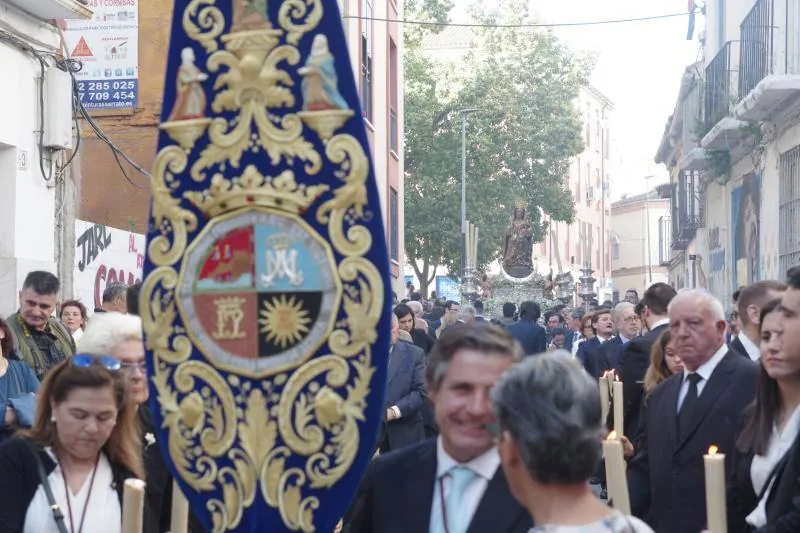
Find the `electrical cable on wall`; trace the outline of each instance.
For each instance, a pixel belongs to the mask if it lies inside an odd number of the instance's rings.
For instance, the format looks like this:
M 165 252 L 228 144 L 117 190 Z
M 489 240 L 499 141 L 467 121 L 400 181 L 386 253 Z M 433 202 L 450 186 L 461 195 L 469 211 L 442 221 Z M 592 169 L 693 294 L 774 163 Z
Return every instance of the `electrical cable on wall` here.
M 122 164 L 121 158 L 127 162 L 137 171 L 149 179 L 150 173 L 134 161 L 105 134 L 86 109 L 81 100 L 76 75 L 82 68 L 82 63 L 77 60 L 62 57 L 55 53 L 36 49 L 21 39 L 4 30 L 0 29 L 0 41 L 31 55 L 40 65 L 39 94 L 39 105 L 40 125 L 37 132 L 38 138 L 39 164 L 43 179 L 47 183 L 48 188 L 54 188 L 60 183 L 64 173 L 74 159 L 78 152 L 81 144 L 81 132 L 79 118 L 84 118 L 97 137 L 109 147 L 124 177 L 128 183 L 137 188 L 144 189 L 149 188 L 149 184 L 141 185 L 132 180 Z M 44 83 L 46 67 L 51 66 L 49 59 L 59 69 L 70 74 L 72 81 L 72 100 L 74 121 L 76 130 L 76 143 L 68 160 L 54 174 L 52 170 L 52 160 L 49 174 L 45 171 L 44 156 L 46 151 L 44 145 Z M 59 30 L 64 43 L 63 33 Z

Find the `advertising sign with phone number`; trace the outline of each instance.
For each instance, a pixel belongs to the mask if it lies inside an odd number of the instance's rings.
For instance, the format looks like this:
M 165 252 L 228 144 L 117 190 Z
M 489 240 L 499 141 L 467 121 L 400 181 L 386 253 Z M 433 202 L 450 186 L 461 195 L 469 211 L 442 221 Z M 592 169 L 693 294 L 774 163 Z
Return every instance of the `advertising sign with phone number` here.
M 134 109 L 138 99 L 138 19 L 139 0 L 87 0 L 87 5 L 95 12 L 92 20 L 64 20 L 63 26 L 69 57 L 82 63 L 82 70 L 76 74 L 81 101 L 87 109 Z

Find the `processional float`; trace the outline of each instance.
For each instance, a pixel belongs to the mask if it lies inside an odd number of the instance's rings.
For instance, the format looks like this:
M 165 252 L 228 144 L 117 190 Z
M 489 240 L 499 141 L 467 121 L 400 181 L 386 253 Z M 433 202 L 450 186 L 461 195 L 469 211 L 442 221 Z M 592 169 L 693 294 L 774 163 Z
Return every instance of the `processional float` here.
M 141 304 L 153 409 L 163 454 L 194 515 L 212 532 L 332 531 L 347 508 L 373 452 L 383 407 L 390 324 L 388 261 L 380 206 L 359 101 L 336 0 L 175 0 L 159 146 L 152 179 L 152 202 Z

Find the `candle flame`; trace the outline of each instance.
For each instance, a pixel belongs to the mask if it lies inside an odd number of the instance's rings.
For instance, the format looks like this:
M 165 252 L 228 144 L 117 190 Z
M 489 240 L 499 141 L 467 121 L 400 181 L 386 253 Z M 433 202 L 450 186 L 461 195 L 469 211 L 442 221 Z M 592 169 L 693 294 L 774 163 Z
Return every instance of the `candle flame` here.
M 606 440 L 615 440 L 617 439 L 617 435 L 616 431 L 612 431 L 608 436 Z
M 613 369 L 609 369 L 604 372 L 602 377 L 605 378 L 607 378 L 615 375 L 615 370 Z
M 614 378 L 616 379 L 613 379 L 617 382 L 621 381 L 620 380 L 618 375 L 614 374 Z
M 708 455 L 711 456 L 713 456 L 717 454 L 718 452 L 718 447 L 714 445 L 711 445 L 708 451 Z

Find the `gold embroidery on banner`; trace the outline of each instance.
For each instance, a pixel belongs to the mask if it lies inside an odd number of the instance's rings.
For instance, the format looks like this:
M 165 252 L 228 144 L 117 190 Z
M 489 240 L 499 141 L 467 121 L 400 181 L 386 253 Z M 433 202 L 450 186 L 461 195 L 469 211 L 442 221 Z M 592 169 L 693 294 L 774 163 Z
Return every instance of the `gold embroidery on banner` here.
M 183 195 L 209 217 L 215 217 L 240 208 L 255 205 L 278 208 L 296 214 L 306 210 L 315 202 L 318 197 L 329 190 L 329 186 L 322 184 L 309 186 L 297 183 L 293 171 L 287 170 L 275 177 L 263 177 L 254 165 L 249 165 L 240 177 L 230 180 L 217 173 L 212 179 L 208 190 L 201 192 L 193 191 L 187 192 Z
M 284 0 L 279 10 L 279 23 L 282 28 L 288 32 L 287 40 L 290 44 L 297 45 L 304 34 L 314 29 L 320 23 L 323 13 L 323 9 L 320 0 Z M 300 19 L 301 23 L 297 24 L 295 21 Z
M 187 232 L 194 231 L 197 227 L 197 219 L 193 212 L 180 208 L 181 200 L 172 196 L 171 191 L 174 181 L 174 174 L 178 174 L 184 171 L 188 162 L 186 154 L 182 149 L 172 146 L 162 149 L 155 160 L 151 183 L 153 199 L 152 219 L 161 231 L 161 235 L 152 239 L 148 246 L 148 252 L 152 262 L 159 266 L 173 265 L 180 260 L 187 245 Z M 167 236 L 172 235 L 172 240 Z
M 184 29 L 189 37 L 203 45 L 208 53 L 214 52 L 218 48 L 218 44 L 216 40 L 223 32 L 225 23 L 224 17 L 220 9 L 214 5 L 217 0 L 192 0 L 184 12 L 182 21 Z
M 353 224 L 345 235 L 343 227 L 346 217 L 353 221 L 364 220 L 364 207 L 367 203 L 366 181 L 369 174 L 368 159 L 358 140 L 349 135 L 338 135 L 330 140 L 326 147 L 326 155 L 332 163 L 341 165 L 341 170 L 335 173 L 345 184 L 334 191 L 334 198 L 322 204 L 317 212 L 317 220 L 321 223 L 329 225 L 331 242 L 338 251 L 347 256 L 363 255 L 368 251 L 372 243 L 371 235 L 366 227 Z
M 294 106 L 296 101 L 290 89 L 295 84 L 288 72 L 278 67 L 283 61 L 292 66 L 297 65 L 301 55 L 295 46 L 278 45 L 282 31 L 266 29 L 223 36 L 227 49 L 213 53 L 208 61 L 209 72 L 217 72 L 223 65 L 229 69 L 217 77 L 214 88 L 219 90 L 212 104 L 213 112 L 236 111 L 239 115 L 229 121 L 224 118 L 215 118 L 209 128 L 210 143 L 192 167 L 191 175 L 198 183 L 205 179 L 204 171 L 211 166 L 225 161 L 237 169 L 242 156 L 249 149 L 253 154 L 265 150 L 274 166 L 283 160 L 290 161 L 296 158 L 306 162 L 305 169 L 308 174 L 317 174 L 321 168 L 321 159 L 311 143 L 303 138 L 303 122 L 295 113 L 278 117 L 267 112 L 268 108 L 284 108 Z M 258 133 L 251 133 L 254 124 Z
M 205 188 L 177 197 L 175 175 L 188 171 L 187 147 L 195 144 L 186 137 L 175 137 L 183 146 L 168 146 L 159 151 L 153 174 L 153 221 L 162 232 L 148 244 L 149 259 L 157 267 L 142 284 L 141 308 L 148 349 L 153 350 L 155 371 L 152 377 L 168 437 L 167 448 L 181 480 L 198 493 L 220 491 L 207 505 L 215 533 L 236 529 L 248 508 L 260 498 L 278 511 L 288 530 L 313 532 L 314 513 L 321 503 L 312 491 L 332 487 L 344 476 L 356 458 L 361 440 L 358 423 L 363 420 L 374 371 L 372 352 L 385 296 L 378 268 L 362 256 L 372 247 L 372 235 L 361 223 L 373 215 L 367 209 L 368 157 L 355 137 L 335 132 L 349 116 L 346 110 L 303 111 L 292 92 L 295 82 L 284 66 L 300 65 L 299 40 L 318 26 L 323 13 L 320 0 L 284 0 L 279 8 L 278 28 L 265 26 L 222 36 L 226 20 L 214 0 L 193 0 L 183 14 L 184 31 L 208 51 L 207 70 L 216 74 L 211 109 L 217 116 L 203 133 L 209 141 L 188 173 Z M 307 361 L 291 371 L 259 379 L 221 372 L 202 360 L 191 360 L 192 346 L 176 301 L 179 296 L 179 263 L 189 247 L 188 235 L 197 229 L 197 216 L 181 204 L 188 201 L 211 219 L 241 208 L 254 207 L 301 214 L 332 187 L 332 197 L 317 207 L 316 221 L 327 226 L 332 250 L 342 258 L 335 273 L 344 293 L 340 315 L 327 342 L 328 354 Z M 264 152 L 273 165 L 300 160 L 310 176 L 322 170 L 322 157 L 304 136 L 304 121 L 323 140 L 324 156 L 334 168 L 335 186 L 298 184 L 293 173 L 288 170 L 274 177 L 264 177 L 255 166 L 247 166 L 239 178 L 225 179 L 226 167 L 239 168 L 243 154 Z M 298 331 L 307 326 L 302 312 L 286 300 L 281 309 Z M 238 330 L 232 306 L 220 332 L 235 337 Z M 302 467 L 289 463 L 289 457 L 303 457 Z M 270 109 L 291 111 L 278 117 Z M 218 115 L 232 113 L 230 120 Z
M 244 298 L 232 297 L 227 297 L 214 300 L 214 304 L 216 308 L 217 319 L 216 324 L 217 329 L 211 336 L 218 340 L 231 340 L 242 339 L 246 337 L 246 333 L 240 329 L 242 321 L 245 317 L 243 306 L 246 300 Z

